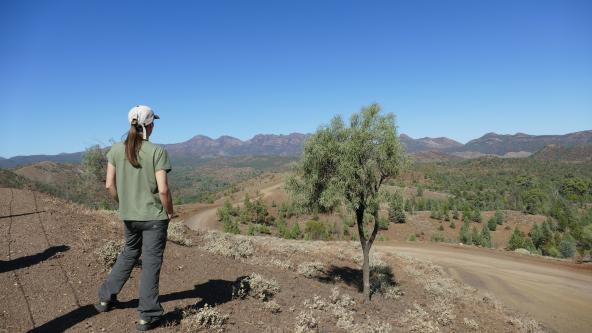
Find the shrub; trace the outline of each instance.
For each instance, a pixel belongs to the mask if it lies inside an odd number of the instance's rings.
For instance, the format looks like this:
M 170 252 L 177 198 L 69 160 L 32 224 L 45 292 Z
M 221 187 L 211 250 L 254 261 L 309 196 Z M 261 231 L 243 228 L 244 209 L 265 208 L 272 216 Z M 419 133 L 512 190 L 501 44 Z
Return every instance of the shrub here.
M 348 216 L 347 216 L 343 218 L 343 223 L 348 227 L 352 227 L 356 224 L 355 223 L 354 219 Z
M 482 244 L 481 234 L 480 234 L 475 226 L 473 226 L 471 232 L 472 245 L 477 245 L 477 246 Z
M 228 319 L 229 315 L 223 315 L 212 307 L 206 304 L 198 310 L 192 309 L 183 312 L 180 324 L 182 332 L 195 332 L 204 328 L 209 329 L 221 329 Z
M 415 234 L 413 234 L 408 237 L 408 241 L 416 241 L 417 238 Z
M 481 239 L 480 245 L 488 248 L 492 247 L 491 238 L 491 237 L 488 226 L 484 226 L 482 229 L 480 237 Z
M 310 240 L 326 240 L 328 237 L 328 232 L 325 224 L 322 221 L 310 220 L 306 222 L 304 234 L 305 234 L 305 239 Z
M 296 222 L 295 222 L 290 232 L 290 238 L 293 239 L 299 239 L 301 236 L 302 235 L 301 230 L 298 223 Z
M 386 219 L 381 217 L 378 221 L 379 225 L 379 229 L 382 230 L 388 230 L 390 222 Z
M 497 223 L 495 218 L 493 217 L 489 219 L 487 223 L 487 228 L 492 231 L 495 231 L 497 226 Z
M 450 223 L 450 228 L 453 229 L 455 229 L 456 228 L 456 224 L 453 222 Z
M 322 263 L 317 261 L 315 262 L 304 262 L 298 265 L 297 270 L 298 273 L 308 278 L 319 278 L 325 276 L 325 265 Z
M 255 227 L 252 223 L 248 225 L 247 235 L 252 236 L 256 235 L 255 234 Z
M 210 232 L 206 235 L 204 249 L 209 252 L 236 259 L 252 257 L 254 251 L 254 247 L 252 241 L 246 237 L 242 236 L 233 236 L 216 232 Z
M 500 210 L 496 210 L 495 214 L 494 215 L 495 220 L 498 225 L 502 225 L 504 222 L 504 215 Z
M 439 231 L 443 231 L 444 229 L 443 225 L 441 223 L 438 228 Z
M 445 240 L 444 235 L 438 232 L 433 234 L 432 233 L 431 240 L 433 242 L 444 242 Z
M 513 251 L 514 250 L 520 248 L 524 248 L 525 244 L 524 234 L 516 228 L 513 232 L 508 242 L 508 249 Z
M 230 216 L 231 215 L 228 215 L 224 216 L 222 221 L 223 225 L 223 231 L 228 233 L 235 234 L 240 234 L 240 230 L 238 224 L 238 222 L 233 220 Z
M 119 254 L 123 249 L 124 244 L 123 241 L 115 242 L 117 241 L 109 240 L 102 246 L 95 251 L 95 253 L 98 257 L 99 261 L 103 263 L 105 266 L 110 267 L 114 265 L 116 261 Z
M 471 219 L 474 222 L 481 223 L 483 218 L 482 217 L 480 210 L 476 209 L 477 210 L 474 210 L 472 214 Z
M 471 234 L 469 230 L 469 225 L 468 221 L 465 221 L 461 227 L 459 235 L 459 242 L 467 245 L 472 244 L 472 238 Z
M 556 257 L 560 257 L 560 253 L 558 249 L 554 246 L 549 246 L 546 252 L 547 252 L 549 256 Z
M 561 257 L 565 258 L 569 258 L 574 256 L 576 248 L 575 244 L 575 240 L 569 236 L 568 236 L 560 242 L 559 247 L 559 251 L 561 255 Z
M 277 282 L 274 280 L 264 278 L 261 274 L 253 273 L 250 275 L 242 279 L 234 286 L 233 291 L 233 296 L 241 298 L 244 298 L 248 296 L 258 299 L 262 301 L 268 301 L 281 290 Z
M 192 246 L 192 240 L 185 237 L 186 228 L 182 220 L 178 221 L 172 222 L 169 223 L 167 233 L 167 239 L 172 242 L 184 246 Z

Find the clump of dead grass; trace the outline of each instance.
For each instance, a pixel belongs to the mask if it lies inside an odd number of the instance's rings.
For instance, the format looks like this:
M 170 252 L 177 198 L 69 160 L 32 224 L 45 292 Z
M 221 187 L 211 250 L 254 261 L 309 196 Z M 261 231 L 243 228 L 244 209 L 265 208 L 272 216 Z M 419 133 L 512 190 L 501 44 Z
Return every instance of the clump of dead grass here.
M 250 239 L 243 236 L 232 235 L 216 232 L 208 232 L 205 236 L 205 242 L 204 249 L 209 252 L 212 253 L 235 259 L 245 259 L 251 257 L 254 252 L 254 247 L 253 243 Z
M 191 246 L 193 241 L 189 238 L 185 237 L 186 232 L 186 228 L 182 219 L 177 221 L 171 221 L 168 226 L 167 235 L 167 239 L 172 242 L 184 246 Z
M 182 312 L 182 318 L 180 324 L 182 332 L 195 332 L 202 329 L 222 329 L 229 317 L 228 315 L 222 314 L 214 308 L 206 304 L 203 307 L 197 310 L 193 309 L 187 310 Z
M 119 254 L 123 250 L 124 242 L 120 241 L 109 240 L 105 242 L 102 246 L 95 251 L 98 260 L 104 265 L 108 267 L 112 267 L 115 263 Z
M 298 265 L 297 270 L 298 273 L 308 278 L 320 278 L 325 276 L 325 274 L 326 268 L 324 264 L 318 261 L 314 261 L 316 262 L 304 262 Z
M 301 311 L 297 317 L 294 332 L 297 333 L 314 333 L 318 332 L 318 321 L 313 315 L 312 311 Z
M 240 280 L 234 288 L 233 293 L 234 297 L 243 298 L 250 296 L 264 302 L 268 301 L 281 290 L 276 280 L 271 279 L 267 279 L 261 275 L 256 273 L 252 273 L 251 275 Z

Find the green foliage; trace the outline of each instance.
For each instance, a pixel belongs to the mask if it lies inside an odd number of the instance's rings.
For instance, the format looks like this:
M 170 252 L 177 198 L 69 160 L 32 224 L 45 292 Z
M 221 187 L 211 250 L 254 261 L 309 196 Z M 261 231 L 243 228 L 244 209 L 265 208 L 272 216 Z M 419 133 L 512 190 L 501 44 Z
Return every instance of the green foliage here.
M 456 228 L 456 224 L 453 222 L 450 223 L 450 228 L 453 229 L 455 229 Z
M 290 239 L 300 239 L 302 235 L 302 233 L 298 223 L 294 223 L 290 232 Z
M 474 222 L 481 223 L 483 218 L 482 217 L 481 213 L 479 209 L 475 209 L 472 213 L 471 216 L 471 220 Z
M 492 231 L 495 231 L 497 226 L 497 223 L 494 217 L 493 217 L 489 219 L 487 223 L 487 228 Z
M 491 248 L 492 246 L 491 237 L 490 232 L 488 226 L 484 226 L 481 231 L 480 238 L 480 245 L 484 247 Z
M 444 242 L 445 240 L 444 234 L 437 232 L 433 234 L 432 233 L 431 240 L 433 242 Z
M 576 242 L 574 238 L 571 235 L 567 234 L 567 236 L 560 242 L 559 247 L 559 251 L 562 257 L 565 258 L 569 258 L 574 256 L 576 249 Z
M 513 232 L 510 239 L 509 239 L 507 248 L 510 250 L 514 250 L 520 248 L 525 248 L 526 242 L 524 233 L 519 230 L 516 227 Z
M 252 236 L 256 235 L 255 234 L 255 226 L 253 224 L 249 224 L 247 232 L 247 235 Z
M 83 174 L 86 178 L 92 178 L 92 182 L 97 181 L 104 183 L 105 179 L 107 166 L 107 162 L 106 151 L 98 145 L 94 145 L 86 149 L 81 162 L 81 167 Z
M 410 241 L 416 241 L 417 239 L 416 235 L 415 234 L 411 234 L 408 238 L 407 240 Z
M 472 244 L 472 236 L 470 232 L 470 226 L 468 221 L 465 221 L 462 225 L 459 234 L 459 242 L 465 244 L 469 245 Z
M 477 226 L 473 226 L 471 230 L 471 236 L 472 244 L 475 245 L 481 245 L 482 241 L 481 235 L 478 231 L 476 227 Z
M 401 194 L 397 192 L 397 193 L 390 195 L 388 200 L 389 208 L 388 210 L 389 220 L 391 223 L 406 223 L 406 217 L 404 212 L 405 210 L 405 202 Z
M 223 228 L 224 232 L 235 234 L 240 234 L 240 230 L 238 224 L 238 222 L 232 219 L 230 215 L 224 215 L 223 220 L 222 218 Z
M 325 224 L 321 221 L 310 220 L 305 223 L 305 228 L 304 235 L 306 240 L 324 240 L 328 239 L 328 231 Z
M 379 225 L 379 229 L 382 230 L 388 230 L 390 222 L 385 218 L 380 217 L 378 221 Z

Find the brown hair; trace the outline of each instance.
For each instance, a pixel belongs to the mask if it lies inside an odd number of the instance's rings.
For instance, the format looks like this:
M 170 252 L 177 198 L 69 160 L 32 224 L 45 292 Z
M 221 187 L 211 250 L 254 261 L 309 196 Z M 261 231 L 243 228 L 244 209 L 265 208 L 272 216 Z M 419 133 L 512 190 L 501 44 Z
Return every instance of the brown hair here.
M 137 122 L 133 122 L 128 133 L 124 143 L 125 143 L 125 153 L 128 160 L 135 168 L 142 168 L 138 160 L 138 155 L 142 144 L 143 138 L 142 128 L 137 126 Z

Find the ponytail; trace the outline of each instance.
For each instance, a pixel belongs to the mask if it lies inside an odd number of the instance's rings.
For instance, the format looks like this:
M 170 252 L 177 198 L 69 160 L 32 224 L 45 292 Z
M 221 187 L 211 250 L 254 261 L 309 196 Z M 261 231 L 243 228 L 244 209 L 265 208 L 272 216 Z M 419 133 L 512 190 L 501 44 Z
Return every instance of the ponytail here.
M 137 122 L 132 124 L 125 140 L 125 152 L 127 160 L 131 163 L 133 167 L 138 168 L 142 168 L 138 160 L 138 155 L 142 144 L 143 138 L 141 126 L 138 130 Z

